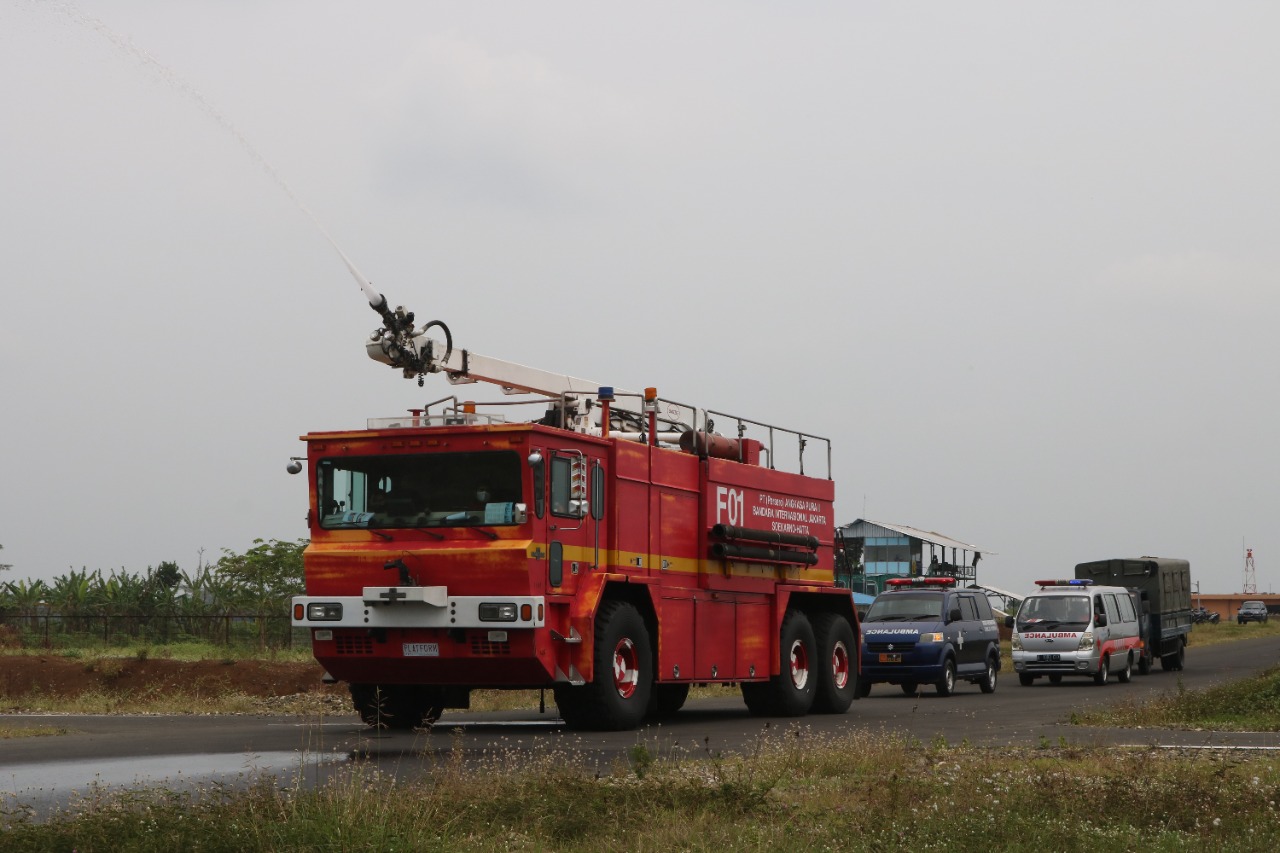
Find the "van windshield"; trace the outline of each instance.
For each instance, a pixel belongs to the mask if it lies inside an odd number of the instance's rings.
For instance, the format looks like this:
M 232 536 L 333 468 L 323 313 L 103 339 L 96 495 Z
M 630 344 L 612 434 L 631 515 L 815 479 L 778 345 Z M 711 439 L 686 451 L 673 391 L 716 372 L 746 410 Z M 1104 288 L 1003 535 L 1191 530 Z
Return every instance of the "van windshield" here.
M 1077 595 L 1037 595 L 1024 600 L 1017 617 L 1017 625 L 1019 629 L 1055 629 L 1083 630 L 1091 622 L 1092 610 L 1090 600 L 1087 596 Z
M 941 620 L 943 596 L 935 593 L 891 592 L 877 597 L 867 612 L 864 622 Z

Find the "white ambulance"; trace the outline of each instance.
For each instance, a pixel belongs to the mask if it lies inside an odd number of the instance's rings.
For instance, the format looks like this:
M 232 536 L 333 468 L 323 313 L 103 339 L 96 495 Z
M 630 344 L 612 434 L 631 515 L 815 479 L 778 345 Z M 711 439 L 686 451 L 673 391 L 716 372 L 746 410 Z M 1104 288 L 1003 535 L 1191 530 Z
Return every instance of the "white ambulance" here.
M 1065 676 L 1090 676 L 1098 685 L 1106 684 L 1110 673 L 1115 672 L 1120 682 L 1127 683 L 1131 680 L 1134 665 L 1141 656 L 1139 613 L 1134 594 L 1122 587 L 1096 586 L 1088 579 L 1037 580 L 1038 590 L 1024 599 L 1016 616 L 1006 617 L 1006 624 L 1013 629 L 1011 644 L 1013 666 L 1021 685 L 1028 686 L 1043 675 L 1056 685 Z

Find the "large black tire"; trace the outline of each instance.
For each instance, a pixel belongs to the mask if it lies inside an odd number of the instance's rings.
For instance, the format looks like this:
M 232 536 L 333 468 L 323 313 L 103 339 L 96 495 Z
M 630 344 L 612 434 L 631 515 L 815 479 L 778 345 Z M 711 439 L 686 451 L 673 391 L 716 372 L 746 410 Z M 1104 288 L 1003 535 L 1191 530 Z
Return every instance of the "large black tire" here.
M 844 714 L 857 696 L 857 669 L 858 665 L 857 646 L 852 626 L 845 617 L 832 613 L 821 613 L 816 616 L 813 623 L 816 646 L 818 651 L 816 671 L 817 679 L 816 692 L 812 708 L 813 713 Z
M 1048 676 L 1049 683 L 1057 685 L 1061 683 L 1064 677 L 1060 674 L 1052 674 Z
M 998 670 L 997 659 L 993 657 L 988 657 L 986 664 L 986 671 L 984 675 L 978 682 L 981 692 L 988 694 L 995 692 L 997 684 Z
M 349 688 L 355 709 L 365 724 L 373 728 L 406 731 L 434 724 L 443 713 L 443 693 L 437 688 L 415 685 L 392 685 L 350 684 Z
M 1147 675 L 1151 673 L 1152 669 L 1152 655 L 1148 649 L 1144 649 L 1140 655 L 1138 662 L 1138 672 L 1142 675 Z
M 788 610 L 784 616 L 780 632 L 780 673 L 765 682 L 743 682 L 742 687 L 743 698 L 751 714 L 758 716 L 801 716 L 807 713 L 813 705 L 817 690 L 816 664 L 818 660 L 816 642 L 812 626 L 806 615 L 799 610 Z
M 944 697 L 952 695 L 955 691 L 956 681 L 956 666 L 954 658 L 949 656 L 944 660 L 943 669 L 943 673 L 941 677 L 935 684 L 937 694 Z
M 677 684 L 654 684 L 652 690 L 649 706 L 646 716 L 652 720 L 661 720 L 670 718 L 682 708 L 689 694 L 690 686 L 687 682 Z
M 919 691 L 918 684 L 915 682 L 904 682 L 900 684 L 900 688 L 905 695 L 916 695 Z
M 1100 660 L 1098 671 L 1093 676 L 1095 685 L 1106 685 L 1109 677 L 1109 656 L 1103 655 Z
M 626 601 L 609 600 L 600 605 L 595 622 L 595 641 L 592 682 L 579 686 L 557 685 L 554 691 L 555 700 L 562 717 L 570 728 L 609 731 L 633 729 L 641 723 L 649 709 L 653 685 L 653 651 L 649 632 L 638 610 Z
M 1162 657 L 1161 662 L 1162 668 L 1167 671 L 1179 671 L 1183 669 L 1185 653 L 1185 648 L 1180 641 L 1176 652 Z
M 1031 686 L 1035 680 L 1035 676 L 1027 673 L 1019 673 L 1019 683 L 1023 686 Z
M 866 698 L 871 693 L 872 684 L 870 681 L 859 677 L 856 683 L 856 690 L 857 698 Z
M 1125 667 L 1117 673 L 1117 678 L 1120 683 L 1126 684 L 1131 682 L 1133 673 L 1133 661 L 1131 653 L 1126 656 Z

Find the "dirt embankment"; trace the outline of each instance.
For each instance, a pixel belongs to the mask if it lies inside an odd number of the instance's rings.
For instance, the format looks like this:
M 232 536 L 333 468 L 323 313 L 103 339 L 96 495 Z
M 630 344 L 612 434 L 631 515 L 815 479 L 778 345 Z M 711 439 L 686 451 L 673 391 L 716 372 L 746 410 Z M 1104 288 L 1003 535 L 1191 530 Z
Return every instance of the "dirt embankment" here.
M 34 694 L 72 698 L 87 693 L 99 693 L 141 696 L 241 694 L 258 697 L 275 697 L 306 693 L 346 695 L 345 687 L 322 685 L 322 669 L 314 662 L 275 662 L 259 660 L 214 660 L 186 661 L 163 659 L 112 658 L 70 659 L 56 656 L 0 655 L 0 699 L 13 699 Z

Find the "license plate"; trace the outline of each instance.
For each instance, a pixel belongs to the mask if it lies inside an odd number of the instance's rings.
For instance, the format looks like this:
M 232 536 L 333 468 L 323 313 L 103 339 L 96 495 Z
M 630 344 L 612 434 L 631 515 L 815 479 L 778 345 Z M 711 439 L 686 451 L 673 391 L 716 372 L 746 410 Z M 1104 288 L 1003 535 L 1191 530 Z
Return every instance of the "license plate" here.
M 1058 662 L 1061 658 L 1060 654 L 1037 654 L 1037 661 L 1054 662 Z
M 407 657 L 414 656 L 439 656 L 439 643 L 403 643 L 403 655 Z
M 879 663 L 900 663 L 902 659 L 901 653 L 879 653 Z

